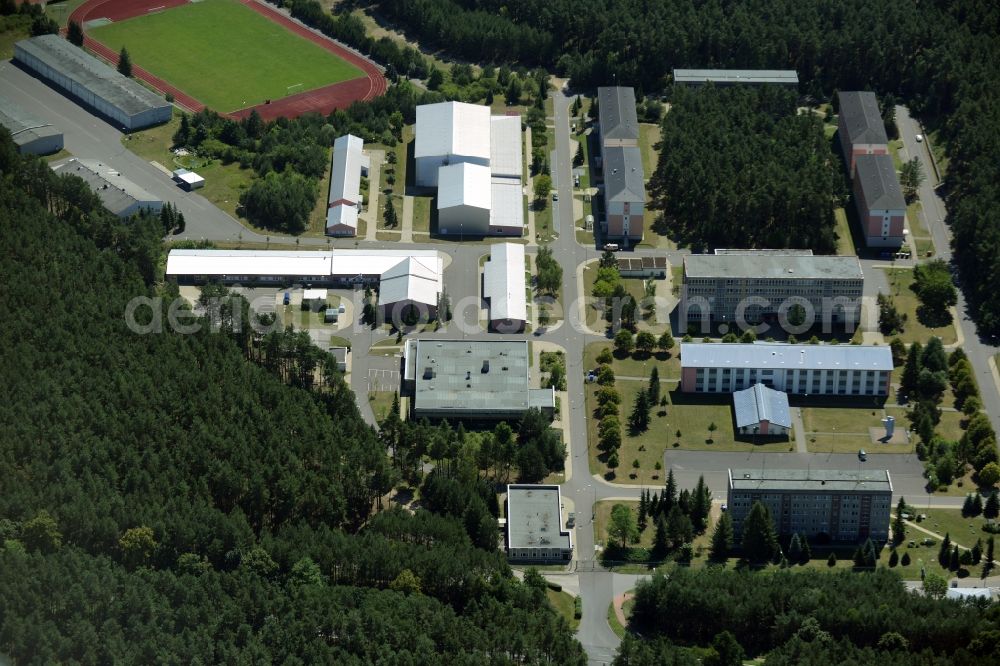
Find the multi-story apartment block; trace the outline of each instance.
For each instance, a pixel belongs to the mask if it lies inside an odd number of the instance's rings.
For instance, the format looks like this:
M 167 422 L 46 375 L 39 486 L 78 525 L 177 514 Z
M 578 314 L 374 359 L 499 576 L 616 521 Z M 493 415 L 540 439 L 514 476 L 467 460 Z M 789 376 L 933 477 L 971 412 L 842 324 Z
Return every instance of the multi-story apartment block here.
M 887 540 L 892 504 L 892 485 L 889 470 L 800 470 L 729 469 L 727 506 L 737 540 L 742 537 L 743 524 L 754 503 L 760 502 L 768 508 L 778 534 L 785 536 L 795 533 L 811 538 L 841 542 L 860 542 L 870 537 L 874 542 Z
M 681 343 L 681 390 L 685 392 L 710 393 L 730 393 L 750 387 L 757 383 L 791 394 L 808 395 L 881 396 L 888 394 L 891 373 L 893 369 L 892 356 L 889 346 L 838 345 L 804 345 L 759 342 L 750 344 Z
M 864 155 L 856 157 L 853 192 L 859 218 L 868 247 L 888 247 L 897 248 L 905 242 L 904 229 L 906 205 L 891 156 L 883 154 L 879 155 Z
M 778 320 L 797 304 L 803 308 L 809 325 L 827 322 L 855 326 L 859 323 L 864 277 L 860 262 L 856 256 L 813 256 L 799 252 L 751 251 L 726 250 L 712 255 L 691 255 L 684 257 L 680 313 L 681 321 L 736 322 L 755 324 L 765 320 Z
M 645 179 L 640 151 L 638 147 L 639 127 L 636 111 L 634 90 L 629 87 L 599 87 L 598 98 L 605 214 L 604 226 L 606 239 L 624 241 L 626 245 L 634 245 L 642 240 L 644 229 L 644 212 L 646 197 L 644 185 Z
M 867 91 L 842 91 L 838 93 L 839 108 L 838 137 L 850 177 L 854 177 L 856 157 L 863 155 L 888 155 L 888 138 L 875 94 Z

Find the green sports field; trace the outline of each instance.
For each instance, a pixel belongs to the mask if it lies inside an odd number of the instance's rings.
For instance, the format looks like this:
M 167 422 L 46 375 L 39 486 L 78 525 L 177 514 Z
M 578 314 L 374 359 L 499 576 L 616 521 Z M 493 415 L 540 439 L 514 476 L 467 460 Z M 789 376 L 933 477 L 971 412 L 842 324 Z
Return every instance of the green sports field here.
M 88 29 L 88 35 L 118 52 L 124 45 L 134 63 L 219 112 L 229 112 L 293 94 L 360 77 L 364 74 L 356 67 L 233 0 L 205 0 L 160 12 Z

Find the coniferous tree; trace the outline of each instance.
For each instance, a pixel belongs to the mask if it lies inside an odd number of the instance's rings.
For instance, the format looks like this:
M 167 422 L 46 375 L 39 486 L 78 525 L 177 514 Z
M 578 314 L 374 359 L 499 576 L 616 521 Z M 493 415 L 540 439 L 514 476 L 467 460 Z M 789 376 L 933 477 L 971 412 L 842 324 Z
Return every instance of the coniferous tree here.
M 983 512 L 983 517 L 991 521 L 994 520 L 1000 515 L 1000 499 L 998 499 L 998 492 L 993 490 L 989 495 L 984 505 Z
M 118 72 L 127 77 L 132 77 L 132 64 L 130 56 L 126 48 L 123 46 L 120 52 L 117 67 Z
M 983 563 L 983 568 L 982 577 L 985 578 L 989 576 L 994 566 L 994 536 L 990 535 L 987 539 L 986 554 Z
M 812 557 L 811 548 L 807 537 L 803 536 L 801 539 L 802 551 L 799 561 L 800 564 L 806 564 L 810 561 Z
M 978 516 L 982 514 L 984 509 L 983 502 L 981 494 L 977 491 L 974 495 L 971 510 L 972 508 L 972 516 Z
M 699 476 L 696 487 L 691 496 L 691 503 L 690 518 L 696 532 L 701 533 L 707 528 L 707 524 L 711 508 L 711 493 L 706 484 L 703 476 Z
M 921 360 L 922 347 L 919 342 L 914 342 L 910 347 L 908 353 L 907 358 L 900 381 L 900 392 L 906 396 L 907 400 L 912 399 L 919 385 L 920 370 L 922 369 Z
M 948 569 L 957 572 L 960 567 L 960 553 L 958 545 L 954 545 L 951 552 L 948 562 Z
M 787 556 L 789 560 L 796 563 L 801 559 L 802 549 L 801 542 L 798 533 L 793 533 L 789 545 Z
M 644 531 L 647 525 L 647 515 L 648 509 L 647 490 L 641 490 L 638 508 L 638 525 L 640 532 Z
M 656 519 L 655 524 L 655 532 L 652 553 L 654 558 L 661 559 L 666 556 L 670 548 L 670 543 L 668 535 L 668 530 L 666 520 L 663 515 L 659 515 Z
M 951 545 L 950 536 L 947 531 L 939 547 L 938 562 L 942 568 L 947 568 L 949 564 L 951 552 Z
M 83 47 L 84 41 L 84 34 L 79 23 L 71 20 L 68 24 L 67 29 L 67 35 L 66 37 L 69 42 L 79 47 Z
M 710 558 L 715 561 L 725 561 L 733 545 L 733 531 L 732 522 L 728 512 L 723 512 L 716 523 L 711 542 Z
M 648 396 L 650 405 L 655 405 L 659 402 L 660 396 L 660 386 L 658 368 L 654 365 L 650 373 L 648 392 Z
M 669 512 L 672 507 L 677 503 L 677 485 L 672 468 L 669 469 L 663 492 L 660 499 L 658 512 L 664 515 Z
M 903 515 L 905 512 L 905 500 L 902 496 L 897 504 L 896 513 L 892 526 L 893 542 L 898 545 L 902 543 L 906 537 L 906 529 Z
M 753 564 L 762 564 L 772 559 L 779 550 L 773 522 L 769 511 L 765 505 L 758 501 L 754 503 L 743 524 L 743 535 L 742 544 L 744 557 Z

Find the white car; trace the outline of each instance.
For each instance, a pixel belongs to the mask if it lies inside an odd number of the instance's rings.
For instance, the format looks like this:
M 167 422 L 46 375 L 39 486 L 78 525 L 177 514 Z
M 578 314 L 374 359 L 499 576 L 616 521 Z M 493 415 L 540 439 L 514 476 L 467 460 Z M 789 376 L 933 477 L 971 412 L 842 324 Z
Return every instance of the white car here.
M 923 135 L 921 134 L 916 134 L 915 136 L 915 140 L 918 142 L 923 142 Z

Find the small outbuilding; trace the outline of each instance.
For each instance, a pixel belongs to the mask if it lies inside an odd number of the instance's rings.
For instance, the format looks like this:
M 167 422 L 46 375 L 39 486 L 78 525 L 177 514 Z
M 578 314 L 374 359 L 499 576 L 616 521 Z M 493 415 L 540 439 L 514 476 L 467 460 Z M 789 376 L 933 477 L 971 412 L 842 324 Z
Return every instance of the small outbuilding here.
M 196 173 L 183 168 L 175 170 L 172 174 L 173 180 L 179 184 L 185 190 L 190 191 L 203 187 L 205 183 L 205 179 Z
M 742 435 L 786 436 L 792 428 L 789 404 L 787 394 L 770 388 L 763 384 L 758 383 L 751 387 L 733 394 L 735 417 L 737 432 Z

